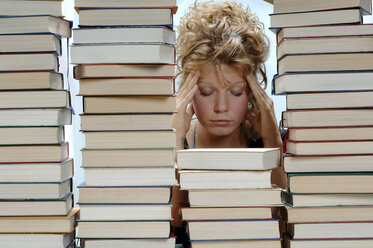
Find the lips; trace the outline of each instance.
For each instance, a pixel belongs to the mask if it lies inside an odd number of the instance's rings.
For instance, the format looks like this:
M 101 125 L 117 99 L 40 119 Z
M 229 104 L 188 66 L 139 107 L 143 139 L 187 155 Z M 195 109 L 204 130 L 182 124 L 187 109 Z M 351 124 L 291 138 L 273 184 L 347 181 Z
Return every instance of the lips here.
M 218 120 L 213 120 L 211 121 L 214 125 L 219 126 L 226 126 L 230 124 L 231 122 L 230 120 L 220 119 Z

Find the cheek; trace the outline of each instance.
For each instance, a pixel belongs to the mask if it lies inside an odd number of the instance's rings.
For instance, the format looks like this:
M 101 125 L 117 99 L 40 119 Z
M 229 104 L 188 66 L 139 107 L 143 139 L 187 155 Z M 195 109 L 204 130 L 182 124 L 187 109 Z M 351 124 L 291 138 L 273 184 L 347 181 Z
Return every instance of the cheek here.
M 243 97 L 245 98 L 237 99 L 238 100 L 234 101 L 234 105 L 235 113 L 236 115 L 243 119 L 245 117 L 248 110 L 248 97 Z
M 211 107 L 211 101 L 208 100 L 208 98 L 200 96 L 196 94 L 193 98 L 194 109 L 197 116 L 200 114 L 202 114 L 202 115 L 207 113 Z

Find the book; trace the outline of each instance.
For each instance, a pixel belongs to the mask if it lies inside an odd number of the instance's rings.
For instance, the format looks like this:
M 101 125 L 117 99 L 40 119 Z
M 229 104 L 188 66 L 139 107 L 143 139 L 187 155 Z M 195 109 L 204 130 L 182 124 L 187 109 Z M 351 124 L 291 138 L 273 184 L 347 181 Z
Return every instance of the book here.
M 225 220 L 242 219 L 272 219 L 272 211 L 271 207 L 182 207 L 181 210 L 182 220 L 222 220 L 227 219 Z
M 373 109 L 368 108 L 366 109 L 349 109 L 329 110 L 325 109 L 317 110 L 298 110 L 286 111 L 282 113 L 282 118 L 284 127 L 325 127 L 358 126 L 369 126 L 373 125 Z
M 341 141 L 362 140 L 373 140 L 373 127 L 340 127 L 330 128 L 326 127 L 322 128 L 316 128 L 288 128 L 288 136 L 289 140 L 296 141 Z
M 50 89 L 59 89 L 59 90 L 63 89 L 63 78 L 61 73 L 49 72 L 0 72 L 0 90 L 27 90 L 31 89 L 38 90 L 45 89 L 43 90 Z
M 315 11 L 324 10 L 339 9 L 352 8 L 357 7 L 362 9 L 364 14 L 368 15 L 372 14 L 372 0 L 333 0 L 325 2 L 321 0 L 307 1 L 300 2 L 296 0 L 287 0 L 285 1 L 276 1 L 274 5 L 273 4 L 274 10 L 273 8 L 274 13 L 283 13 L 296 12 Z
M 175 248 L 175 239 L 176 238 L 173 237 L 166 239 L 82 239 L 81 242 L 84 243 L 84 247 L 87 248 L 91 248 L 112 247 L 122 247 L 141 248 L 145 247 L 160 248 Z
M 0 16 L 0 34 L 20 34 L 45 33 L 50 33 L 65 37 L 71 37 L 71 32 L 72 22 L 55 16 L 49 15 L 39 15 L 31 16 L 25 15 L 27 16 Z
M 0 91 L 0 108 L 6 109 L 17 108 L 70 108 L 70 95 L 68 91 L 64 90 L 55 90 L 33 91 L 22 91 L 18 90 L 16 91 Z
M 373 204 L 373 199 L 372 194 L 355 194 L 357 193 L 349 194 L 345 193 L 339 194 L 331 194 L 325 193 L 321 194 L 309 193 L 305 194 L 291 193 L 287 191 L 283 191 L 282 197 L 284 202 L 289 205 L 293 207 L 319 207 L 342 206 L 356 206 L 360 205 L 364 206 Z
M 336 156 L 284 156 L 284 168 L 287 173 L 314 172 L 339 172 L 348 171 L 352 172 L 367 171 L 373 171 L 371 164 L 373 157 L 372 155 L 361 155 L 357 156 L 355 155 L 351 156 L 341 155 Z
M 218 149 L 199 149 L 177 150 L 177 163 L 178 169 L 198 169 L 205 170 L 203 169 L 222 170 L 264 170 L 273 169 L 279 166 L 280 162 L 280 153 L 279 149 L 273 148 L 253 148 L 241 149 L 231 148 L 233 149 L 226 148 L 222 149 L 216 148 Z
M 4 145 L 0 146 L 0 163 L 18 163 L 35 162 L 33 163 L 40 162 L 62 162 L 68 158 L 68 144 L 67 142 L 55 145 Z
M 303 54 L 335 53 L 352 52 L 372 52 L 373 50 L 371 44 L 373 41 L 373 36 L 339 36 L 337 37 L 328 37 L 306 38 L 295 38 L 287 39 L 289 38 L 282 39 L 277 48 L 277 58 L 279 59 L 286 55 Z
M 349 91 L 343 92 L 333 92 L 311 93 L 287 93 L 286 98 L 287 110 L 300 109 L 325 109 L 329 108 L 333 109 L 338 108 L 358 108 L 373 107 L 373 91 Z M 348 99 L 348 102 L 345 100 Z
M 349 173 L 318 173 L 292 174 L 288 174 L 288 187 L 291 193 L 296 193 L 373 193 L 373 173 L 365 172 L 367 173 Z
M 281 75 L 274 77 L 272 86 L 274 94 L 281 94 L 295 92 L 313 92 L 346 91 L 371 90 L 370 80 L 373 76 L 373 71 L 355 71 L 351 72 L 345 71 L 334 72 L 322 71 L 320 72 L 303 72 L 285 73 Z M 359 80 L 355 79 L 359 78 Z
M 192 243 L 192 247 L 195 248 L 244 248 L 248 247 L 265 248 L 280 248 L 281 246 L 282 241 L 280 240 L 235 240 L 231 241 L 193 241 Z
M 8 0 L 1 0 L 1 8 L 0 15 L 7 15 L 11 16 L 24 15 L 47 15 L 62 16 L 62 10 L 61 1 L 38 1 L 32 0 L 34 1 Z
M 189 236 L 191 241 L 216 240 L 245 240 L 256 239 L 254 240 L 263 239 L 276 239 L 280 240 L 279 225 L 279 221 L 276 219 L 270 219 L 268 220 L 239 220 L 211 221 L 187 221 L 188 230 Z
M 0 109 L 0 127 L 5 126 L 53 126 L 70 125 L 72 117 L 71 116 L 71 109 L 65 108 L 61 109 Z
M 25 35 L 0 35 L 0 46 L 2 47 L 1 51 L 2 53 L 25 52 L 53 52 L 60 56 L 62 51 L 60 38 L 53 34 L 29 34 Z M 12 2 L 17 2 L 13 0 Z M 1 3 L 3 4 L 3 0 Z
M 343 53 L 321 54 L 294 55 L 289 55 L 284 57 L 278 61 L 278 73 L 281 74 L 288 72 L 323 71 L 354 71 L 373 70 L 373 65 L 369 62 L 373 60 L 373 52 L 368 52 L 366 53 Z M 347 60 L 350 63 L 346 63 Z
M 76 246 L 73 246 L 75 236 L 74 231 L 70 233 L 60 233 L 52 234 L 48 233 L 48 234 L 43 233 L 35 234 L 37 233 L 27 234 L 12 233 L 4 234 L 5 233 L 0 234 L 0 245 L 4 247 L 23 248 L 25 243 L 30 248 L 48 248 L 52 247 L 61 248 L 73 248 Z
M 85 168 L 85 181 L 87 185 L 94 186 L 163 186 L 176 185 L 177 183 L 175 175 L 175 169 L 172 167 L 155 167 L 153 168 Z
M 165 148 L 176 147 L 176 130 L 160 130 L 158 131 L 146 130 L 144 131 L 121 131 L 89 132 L 84 132 L 85 142 L 85 149 L 114 149 L 137 148 Z
M 180 170 L 179 175 L 180 189 L 184 190 L 197 189 L 231 189 L 254 188 L 271 188 L 271 170 L 263 171 L 238 171 L 196 170 Z
M 50 200 L 24 200 L 20 199 L 12 200 L 0 200 L 0 216 L 67 216 L 72 209 L 73 203 L 73 197 L 72 193 L 67 193 L 64 197 L 60 199 Z M 1 241 L 1 235 L 0 238 Z
M 78 221 L 79 229 L 78 238 L 119 238 L 157 238 L 164 239 L 169 238 L 170 234 L 170 221 L 111 221 L 113 222 L 105 221 Z
M 334 248 L 340 248 L 361 247 L 369 247 L 373 245 L 373 239 L 319 239 L 297 240 L 293 240 L 289 238 L 287 238 L 284 240 L 286 247 L 293 248 L 323 247 Z
M 176 64 L 81 64 L 74 67 L 74 77 L 77 79 L 85 79 L 100 78 L 104 79 L 113 78 L 149 78 L 151 81 L 155 78 L 171 78 L 175 76 L 176 68 Z
M 83 98 L 83 110 L 85 114 L 112 113 L 166 113 L 170 113 L 176 110 L 176 96 L 114 96 L 94 97 L 88 96 Z
M 105 115 L 89 115 L 85 114 L 80 116 L 81 118 L 81 131 L 107 131 L 111 130 L 115 131 L 126 130 L 168 130 L 172 129 L 172 113 L 164 113 L 158 114 L 152 113 L 154 114 L 127 114 Z
M 167 148 L 141 148 L 119 149 L 82 149 L 82 168 L 101 167 L 170 167 L 174 168 L 174 147 Z
M 299 155 L 297 156 L 306 155 L 369 155 L 369 154 L 373 155 L 373 140 L 362 140 L 340 141 L 290 141 L 290 139 L 287 143 L 287 149 L 286 153 L 293 155 Z
M 351 206 L 311 207 L 291 207 L 285 206 L 285 208 L 282 208 L 281 215 L 287 223 L 296 223 L 319 222 L 336 222 L 343 221 L 341 222 L 366 221 L 373 221 L 373 206 Z
M 80 221 L 120 221 L 143 220 L 172 220 L 171 209 L 172 205 L 149 205 L 151 204 L 143 205 L 106 205 L 80 204 Z
M 288 232 L 293 239 L 335 239 L 358 238 L 373 238 L 373 222 L 338 222 L 320 223 L 316 223 L 292 223 L 288 224 Z
M 64 142 L 64 127 L 62 126 L 56 127 L 0 127 L 0 145 L 16 145 L 37 144 L 56 144 Z
M 71 64 L 111 64 L 115 63 L 134 64 L 141 63 L 148 64 L 152 63 L 155 64 L 172 64 L 175 62 L 174 45 L 152 43 L 142 44 L 129 44 L 117 43 L 115 44 L 92 44 L 80 45 L 76 44 L 71 47 Z
M 110 7 L 119 7 L 123 8 L 146 7 L 177 7 L 176 0 L 157 0 L 156 2 L 149 0 L 143 0 L 134 2 L 130 0 L 107 0 L 103 2 L 99 0 L 76 0 L 75 4 L 78 8 L 83 7 L 89 8 Z
M 71 180 L 69 179 L 62 182 L 0 182 L 0 199 L 39 199 L 60 199 L 64 197 L 71 192 Z
M 287 38 L 295 38 L 318 37 L 324 37 L 349 36 L 358 36 L 373 35 L 373 24 L 362 24 L 360 25 L 323 25 L 317 26 L 295 27 L 286 27 L 281 29 L 277 34 L 277 39 L 278 43 L 282 41 L 282 39 Z
M 18 53 L 0 53 L 0 71 L 35 71 L 40 70 L 49 71 L 53 71 L 57 72 L 59 64 L 58 63 L 58 56 L 54 53 L 22 53 L 24 54 Z
M 128 187 L 129 186 L 87 186 L 84 182 L 78 186 L 79 194 L 79 203 L 92 204 L 157 204 L 169 204 L 171 195 L 171 187 L 169 186 Z
M 63 181 L 73 176 L 73 159 L 67 159 L 59 163 L 20 163 L 4 164 L 0 164 L 0 182 L 12 182 L 10 181 L 19 182 L 38 182 Z
M 319 11 L 298 12 L 292 13 L 280 13 L 270 14 L 270 29 L 274 31 L 284 27 L 303 26 L 321 25 L 338 24 L 362 24 L 362 13 L 360 8 L 348 8 L 346 9 L 325 10 Z
M 113 78 L 103 79 L 80 79 L 79 83 L 80 87 L 79 91 L 79 95 L 84 96 L 108 96 L 131 95 L 172 95 L 175 93 L 174 84 L 174 78 Z
M 28 217 L 30 216 L 22 217 L 0 217 L 0 232 L 3 233 L 68 233 L 72 232 L 75 227 L 75 222 L 79 212 L 79 208 L 73 208 L 73 209 L 68 216 L 54 216 L 46 217 L 48 216 Z
M 272 188 L 268 189 L 230 189 L 208 190 L 188 190 L 188 196 L 189 202 L 191 207 L 223 207 L 230 206 L 234 207 L 249 206 L 278 206 L 282 205 L 281 198 L 281 188 L 273 186 Z
M 164 27 L 131 27 L 123 28 L 119 27 L 113 28 L 104 27 L 102 28 L 87 28 L 73 29 L 74 40 L 74 44 L 104 43 L 141 43 L 145 42 L 156 43 L 164 43 L 174 45 L 176 40 L 175 33 L 172 29 Z
M 153 27 L 162 26 L 167 26 L 171 28 L 173 27 L 173 19 L 172 8 L 168 7 L 162 8 L 79 8 L 79 27 L 83 27 L 118 26 L 155 26 Z

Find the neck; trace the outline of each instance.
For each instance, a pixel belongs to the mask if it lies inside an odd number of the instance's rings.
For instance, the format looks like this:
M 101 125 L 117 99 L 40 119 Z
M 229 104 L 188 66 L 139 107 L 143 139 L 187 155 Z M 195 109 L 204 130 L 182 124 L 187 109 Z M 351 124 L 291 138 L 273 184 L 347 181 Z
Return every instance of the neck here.
M 196 139 L 195 145 L 197 146 L 194 148 L 246 148 L 246 141 L 243 135 L 240 127 L 238 128 L 232 133 L 228 135 L 224 136 L 215 135 L 208 132 L 207 131 L 202 125 L 201 126 L 197 120 L 196 126 L 197 124 L 195 140 Z

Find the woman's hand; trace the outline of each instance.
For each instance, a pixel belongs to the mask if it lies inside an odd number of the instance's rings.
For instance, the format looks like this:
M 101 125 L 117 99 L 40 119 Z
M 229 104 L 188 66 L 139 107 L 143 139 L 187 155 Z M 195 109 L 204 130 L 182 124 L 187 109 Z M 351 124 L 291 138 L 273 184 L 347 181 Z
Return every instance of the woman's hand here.
M 190 127 L 191 119 L 194 113 L 193 105 L 188 106 L 192 99 L 198 88 L 197 83 L 200 76 L 200 72 L 198 71 L 196 72 L 191 72 L 188 76 L 182 87 L 179 90 L 176 99 L 176 113 L 173 114 L 172 121 L 172 126 L 176 131 L 177 145 L 177 149 L 184 149 L 184 140 L 187 133 Z
M 273 102 L 271 98 L 266 94 L 265 90 L 261 87 L 252 73 L 246 76 L 246 79 L 258 106 L 257 105 L 259 112 L 255 114 L 248 110 L 246 117 L 251 123 L 263 140 L 264 147 L 282 147 L 281 136 L 277 124 L 276 116 L 275 115 Z

